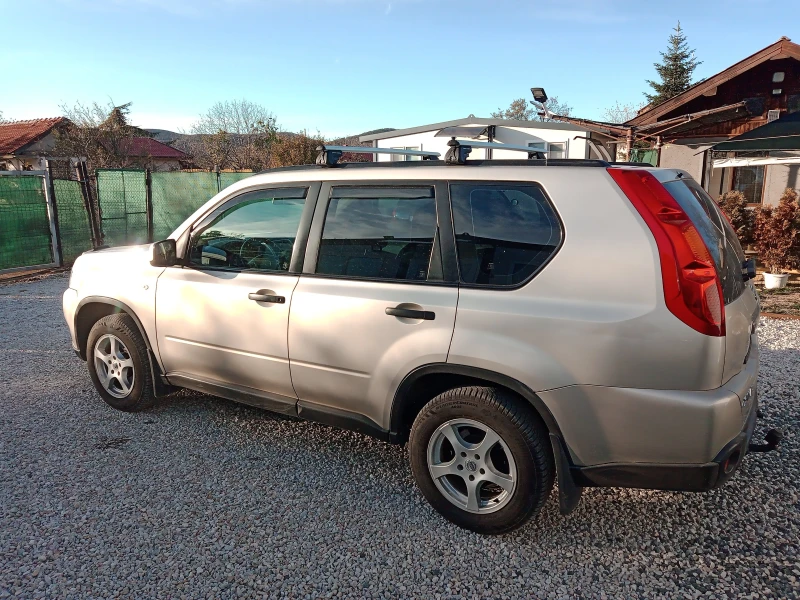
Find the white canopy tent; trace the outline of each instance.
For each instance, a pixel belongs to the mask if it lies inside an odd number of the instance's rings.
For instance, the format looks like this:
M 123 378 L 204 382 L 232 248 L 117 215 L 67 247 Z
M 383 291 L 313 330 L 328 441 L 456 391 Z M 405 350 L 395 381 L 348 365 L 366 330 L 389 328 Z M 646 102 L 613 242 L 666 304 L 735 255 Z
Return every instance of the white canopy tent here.
M 723 158 L 713 160 L 713 168 L 743 167 L 748 166 L 775 165 L 800 165 L 800 155 L 791 155 L 787 156 L 748 157 Z

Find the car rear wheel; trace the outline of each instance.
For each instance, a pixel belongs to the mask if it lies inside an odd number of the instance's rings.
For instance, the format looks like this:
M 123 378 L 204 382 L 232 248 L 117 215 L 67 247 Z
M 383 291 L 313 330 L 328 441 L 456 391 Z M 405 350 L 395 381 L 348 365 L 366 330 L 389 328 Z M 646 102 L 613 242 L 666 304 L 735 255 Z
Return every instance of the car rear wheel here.
M 130 412 L 144 410 L 152 406 L 155 399 L 147 349 L 146 345 L 133 320 L 127 314 L 113 314 L 105 317 L 96 322 L 89 334 L 87 342 L 87 363 L 92 381 L 102 398 L 111 406 L 119 410 Z
M 409 450 L 412 470 L 418 485 L 431 505 L 446 518 L 459 526 L 484 534 L 501 534 L 519 527 L 539 511 L 552 489 L 554 474 L 554 464 L 546 429 L 532 407 L 514 395 L 495 388 L 481 387 L 465 387 L 447 391 L 430 401 L 417 416 L 411 431 Z

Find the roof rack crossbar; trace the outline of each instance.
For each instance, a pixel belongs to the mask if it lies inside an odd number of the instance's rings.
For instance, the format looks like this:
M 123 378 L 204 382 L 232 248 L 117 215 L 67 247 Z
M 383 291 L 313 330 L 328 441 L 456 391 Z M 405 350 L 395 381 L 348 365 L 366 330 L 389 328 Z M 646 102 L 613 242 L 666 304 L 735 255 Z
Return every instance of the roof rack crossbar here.
M 465 164 L 467 158 L 473 148 L 484 148 L 508 150 L 522 152 L 526 152 L 529 159 L 546 159 L 547 152 L 527 146 L 490 142 L 482 142 L 471 140 L 463 141 L 453 138 L 446 144 L 450 147 L 445 157 L 446 164 Z
M 360 146 L 356 147 L 348 146 L 322 145 L 315 148 L 319 153 L 316 160 L 316 165 L 331 166 L 335 166 L 338 162 L 344 152 L 367 154 L 383 154 L 413 156 L 420 156 L 424 160 L 433 160 L 441 157 L 440 152 L 372 147 L 364 147 Z

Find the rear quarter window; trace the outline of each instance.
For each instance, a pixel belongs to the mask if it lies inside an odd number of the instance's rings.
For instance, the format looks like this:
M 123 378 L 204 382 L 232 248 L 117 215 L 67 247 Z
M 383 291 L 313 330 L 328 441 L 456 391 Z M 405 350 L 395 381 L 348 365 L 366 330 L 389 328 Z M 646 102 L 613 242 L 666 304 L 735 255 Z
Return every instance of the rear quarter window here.
M 561 223 L 541 187 L 535 184 L 517 184 L 511 183 L 493 184 L 477 183 L 450 184 L 450 193 L 461 283 L 488 286 L 516 286 L 524 283 L 543 267 L 557 251 L 563 238 Z

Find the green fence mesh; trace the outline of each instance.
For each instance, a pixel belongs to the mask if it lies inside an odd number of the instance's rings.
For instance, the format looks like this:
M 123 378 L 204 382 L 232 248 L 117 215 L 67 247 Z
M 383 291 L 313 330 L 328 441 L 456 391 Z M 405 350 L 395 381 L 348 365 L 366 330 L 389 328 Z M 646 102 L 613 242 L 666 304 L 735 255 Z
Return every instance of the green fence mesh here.
M 206 172 L 153 172 L 151 176 L 152 188 L 154 241 L 165 239 L 169 234 L 198 208 L 218 192 L 218 183 L 216 173 Z
M 220 190 L 224 189 L 229 186 L 241 180 L 249 177 L 255 174 L 254 173 L 248 172 L 221 172 L 219 175 L 220 180 L 220 184 L 219 186 Z
M 647 163 L 657 167 L 658 157 L 658 151 L 654 149 L 644 149 L 634 148 L 631 157 L 631 162 Z
M 65 264 L 71 264 L 82 252 L 92 249 L 91 230 L 89 220 L 81 193 L 80 185 L 77 181 L 54 179 L 53 184 L 58 217 L 62 256 Z
M 0 270 L 5 269 L 51 263 L 53 259 L 49 221 L 42 177 L 27 175 L 0 176 Z
M 97 170 L 97 192 L 105 243 L 110 246 L 114 246 L 147 243 L 146 187 L 144 170 Z

